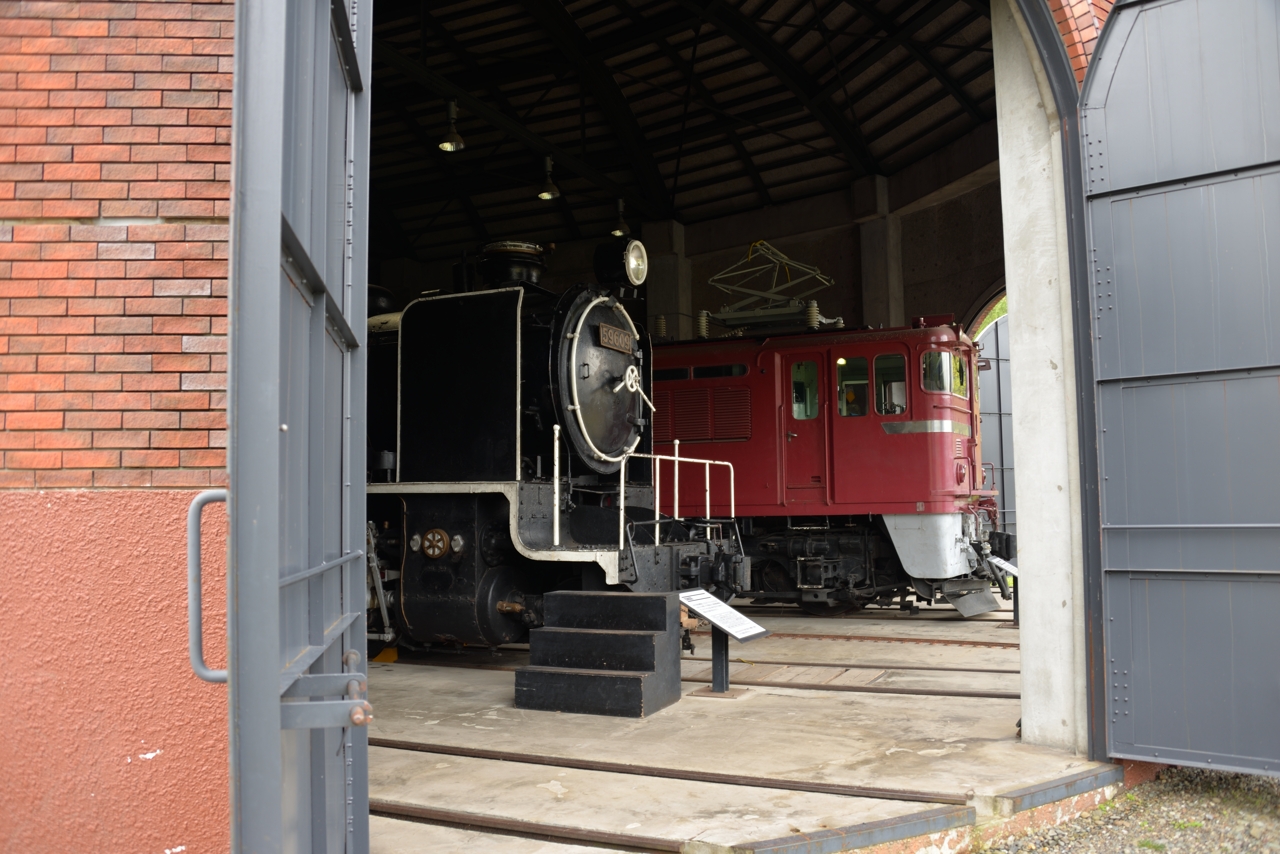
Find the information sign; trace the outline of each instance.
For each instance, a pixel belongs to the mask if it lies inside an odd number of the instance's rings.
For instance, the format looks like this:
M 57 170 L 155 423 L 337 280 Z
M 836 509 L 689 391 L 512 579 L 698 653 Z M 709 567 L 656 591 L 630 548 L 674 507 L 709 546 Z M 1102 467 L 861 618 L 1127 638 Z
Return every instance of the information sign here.
M 740 642 L 746 642 L 768 636 L 771 632 L 704 590 L 698 588 L 690 590 L 682 591 L 679 595 L 681 602 L 696 614 L 706 619 L 715 627 L 720 629 Z

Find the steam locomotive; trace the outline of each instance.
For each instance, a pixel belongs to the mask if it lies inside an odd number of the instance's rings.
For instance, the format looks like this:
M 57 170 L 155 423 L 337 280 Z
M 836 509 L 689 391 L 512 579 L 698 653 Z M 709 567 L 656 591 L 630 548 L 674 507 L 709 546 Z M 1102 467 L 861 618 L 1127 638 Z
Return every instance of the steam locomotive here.
M 665 594 L 695 585 L 716 590 L 725 600 L 746 586 L 748 566 L 731 518 L 654 519 L 653 509 L 651 344 L 633 316 L 644 316 L 640 291 L 648 265 L 642 243 L 623 239 L 602 244 L 596 254 L 596 281 L 556 293 L 539 284 L 546 266 L 543 246 L 515 241 L 493 242 L 457 266 L 454 293 L 427 293 L 403 309 L 370 317 L 368 352 L 368 631 L 371 643 L 496 645 L 524 641 L 545 622 L 544 603 L 553 591 L 606 591 Z M 678 651 L 674 648 L 672 662 L 678 697 Z

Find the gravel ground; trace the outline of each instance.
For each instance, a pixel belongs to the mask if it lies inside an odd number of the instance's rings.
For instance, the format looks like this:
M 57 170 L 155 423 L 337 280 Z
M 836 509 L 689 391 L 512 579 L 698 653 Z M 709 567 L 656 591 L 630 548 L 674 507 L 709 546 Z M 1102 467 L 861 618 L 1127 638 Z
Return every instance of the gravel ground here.
M 986 849 L 1004 854 L 1146 854 L 1160 850 L 1172 854 L 1221 854 L 1225 852 L 1280 854 L 1280 780 L 1258 776 L 1180 768 L 1166 769 L 1156 781 L 1139 786 L 1093 811 L 1055 828 L 1035 831 Z

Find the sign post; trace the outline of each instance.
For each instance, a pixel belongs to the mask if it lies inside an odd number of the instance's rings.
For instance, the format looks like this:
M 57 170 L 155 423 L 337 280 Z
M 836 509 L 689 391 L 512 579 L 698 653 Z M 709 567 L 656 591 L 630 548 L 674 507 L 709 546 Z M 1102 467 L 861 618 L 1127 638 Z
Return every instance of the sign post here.
M 708 695 L 724 697 L 734 696 L 730 692 L 728 647 L 730 636 L 743 643 L 769 636 L 771 632 L 704 590 L 700 588 L 681 592 L 679 598 L 690 611 L 709 621 L 712 627 L 712 685 Z

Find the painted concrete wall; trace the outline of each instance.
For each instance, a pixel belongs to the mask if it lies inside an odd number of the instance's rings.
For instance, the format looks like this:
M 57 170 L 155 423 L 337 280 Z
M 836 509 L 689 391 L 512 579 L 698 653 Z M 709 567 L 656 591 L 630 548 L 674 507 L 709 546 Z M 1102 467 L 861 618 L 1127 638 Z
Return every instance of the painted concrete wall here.
M 1087 750 L 1083 577 L 1072 320 L 1060 129 L 1046 80 L 1030 35 L 1009 0 L 992 2 L 1006 282 L 1008 295 L 1015 458 L 1020 496 L 1018 546 L 1021 618 L 1023 738 L 1028 742 L 1080 751 Z
M 225 853 L 229 844 L 229 799 L 226 688 L 197 681 L 188 665 L 186 628 L 185 517 L 193 492 L 149 490 L 44 491 L 0 490 L 0 707 L 6 711 L 6 748 L 0 751 L 0 852 L 93 852 L 97 854 L 157 854 L 185 847 L 184 854 Z M 205 656 L 213 667 L 225 666 L 225 517 L 219 504 L 205 509 Z
M 953 312 L 960 321 L 989 290 L 1003 278 L 1005 266 L 1000 183 L 993 181 L 954 199 L 901 217 L 904 306 L 907 318 L 930 314 Z

